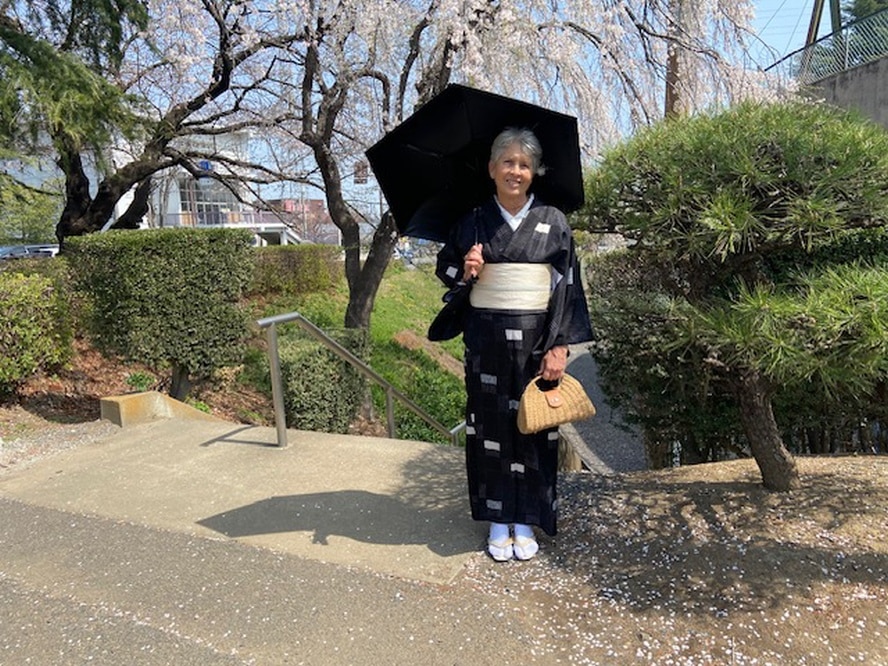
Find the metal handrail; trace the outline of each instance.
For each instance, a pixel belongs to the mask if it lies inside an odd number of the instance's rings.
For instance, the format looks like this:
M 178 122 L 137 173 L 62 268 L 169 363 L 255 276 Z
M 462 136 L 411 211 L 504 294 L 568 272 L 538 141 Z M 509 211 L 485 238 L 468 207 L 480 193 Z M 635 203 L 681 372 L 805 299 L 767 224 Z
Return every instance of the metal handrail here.
M 465 421 L 449 429 L 424 412 L 420 407 L 355 355 L 298 312 L 293 312 L 257 320 L 259 327 L 267 330 L 268 349 L 278 447 L 287 446 L 286 422 L 277 331 L 277 324 L 295 322 L 313 337 L 378 385 L 385 390 L 387 431 L 390 438 L 395 438 L 394 407 L 394 398 L 398 399 L 406 407 L 437 431 L 450 437 L 452 444 L 458 445 L 460 432 L 465 431 Z

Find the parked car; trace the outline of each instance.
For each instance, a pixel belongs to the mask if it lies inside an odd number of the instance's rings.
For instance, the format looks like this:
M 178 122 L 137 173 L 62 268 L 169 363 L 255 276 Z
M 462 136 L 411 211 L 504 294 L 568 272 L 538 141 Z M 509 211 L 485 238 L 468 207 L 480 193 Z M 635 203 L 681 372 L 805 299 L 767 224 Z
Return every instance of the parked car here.
M 42 245 L 31 245 L 27 246 L 29 251 L 29 256 L 38 257 L 55 257 L 59 252 L 59 244 L 44 244 Z
M 32 245 L 24 245 L 4 246 L 0 247 L 0 260 L 8 260 L 24 258 L 40 258 L 53 257 L 57 255 L 60 247 L 56 244 L 34 244 Z
M 14 259 L 27 257 L 29 253 L 27 246 L 21 245 L 16 246 L 6 246 L 0 247 L 0 260 Z

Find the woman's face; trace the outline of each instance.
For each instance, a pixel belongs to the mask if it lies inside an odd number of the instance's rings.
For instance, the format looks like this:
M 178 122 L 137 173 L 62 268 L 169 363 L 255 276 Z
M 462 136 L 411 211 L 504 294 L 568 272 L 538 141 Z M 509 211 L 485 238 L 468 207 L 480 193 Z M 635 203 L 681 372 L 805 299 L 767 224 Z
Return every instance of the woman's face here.
M 532 159 L 524 152 L 519 144 L 515 143 L 508 146 L 496 161 L 489 162 L 489 175 L 495 182 L 498 198 L 505 198 L 526 197 L 533 178 L 533 166 Z

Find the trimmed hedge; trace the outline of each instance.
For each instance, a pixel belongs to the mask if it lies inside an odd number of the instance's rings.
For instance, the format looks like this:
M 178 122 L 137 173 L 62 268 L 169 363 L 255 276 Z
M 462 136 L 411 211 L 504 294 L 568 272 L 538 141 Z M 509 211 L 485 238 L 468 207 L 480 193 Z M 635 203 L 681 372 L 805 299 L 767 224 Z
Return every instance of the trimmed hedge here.
M 292 337 L 282 340 L 279 347 L 285 409 L 288 427 L 298 429 L 337 433 L 345 433 L 356 416 L 367 394 L 367 382 L 362 374 L 321 344 L 312 339 Z M 367 332 L 362 330 L 346 329 L 327 333 L 361 359 L 366 359 L 369 344 Z
M 104 353 L 116 354 L 156 368 L 171 367 L 174 372 L 170 394 L 182 400 L 187 394 L 191 377 L 207 377 L 214 369 L 241 361 L 248 330 L 246 316 L 237 305 L 252 276 L 251 234 L 244 230 L 220 229 L 177 229 L 114 231 L 69 239 L 67 256 L 76 286 L 90 297 L 92 308 L 87 322 L 95 344 Z
M 0 309 L 4 315 L 0 320 L 0 394 L 11 392 L 37 370 L 54 368 L 65 362 L 71 355 L 72 331 L 66 305 L 67 301 L 49 278 L 8 271 L 0 272 Z
M 259 247 L 255 251 L 255 270 L 250 288 L 250 294 L 272 294 L 279 293 L 296 295 L 325 290 L 339 282 L 344 276 L 340 257 L 341 248 L 337 246 L 304 244 Z

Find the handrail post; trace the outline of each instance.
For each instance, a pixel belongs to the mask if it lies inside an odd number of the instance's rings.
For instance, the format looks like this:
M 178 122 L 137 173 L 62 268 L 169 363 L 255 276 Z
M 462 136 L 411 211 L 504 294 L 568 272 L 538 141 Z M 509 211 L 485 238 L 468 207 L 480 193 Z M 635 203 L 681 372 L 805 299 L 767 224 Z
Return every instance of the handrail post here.
M 386 413 L 388 436 L 394 440 L 396 437 L 394 414 L 393 394 L 391 388 L 386 388 Z
M 267 329 L 267 337 L 273 400 L 277 438 L 277 446 L 282 447 L 287 446 L 287 436 L 286 417 L 284 405 L 282 377 L 277 335 L 276 324 L 272 322 Z

